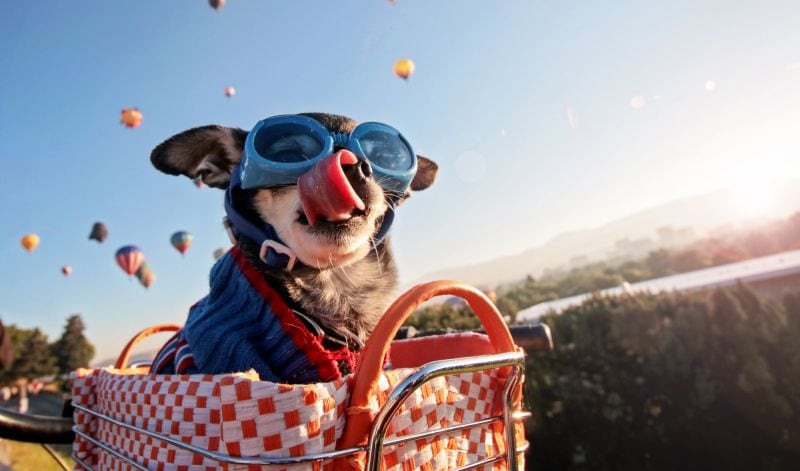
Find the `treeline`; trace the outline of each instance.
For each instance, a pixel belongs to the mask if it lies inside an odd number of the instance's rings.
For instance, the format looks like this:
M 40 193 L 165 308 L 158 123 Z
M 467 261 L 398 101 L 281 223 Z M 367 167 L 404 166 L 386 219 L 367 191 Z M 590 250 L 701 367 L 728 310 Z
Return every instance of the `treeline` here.
M 642 259 L 625 261 L 620 263 L 601 262 L 588 265 L 548 277 L 558 280 L 559 295 L 567 296 L 615 286 L 623 282 L 636 282 L 740 261 L 786 251 L 800 249 L 800 211 L 787 218 L 748 231 L 735 231 L 726 235 L 706 238 L 681 249 L 660 249 L 651 251 Z
M 535 424 L 527 430 L 533 448 L 528 459 L 532 469 L 618 470 L 731 469 L 795 470 L 800 456 L 800 290 L 780 301 L 760 297 L 744 285 L 690 294 L 640 294 L 606 298 L 598 297 L 558 315 L 545 316 L 541 321 L 550 325 L 555 343 L 555 351 L 531 356 L 527 370 L 526 398 L 529 409 L 535 412 Z M 653 278 L 800 248 L 800 212 L 789 218 L 754 231 L 723 238 L 710 238 L 680 250 L 656 250 L 643 259 L 617 263 L 597 263 L 536 279 L 530 276 L 518 283 L 498 288 L 496 305 L 512 321 L 516 311 L 541 302 Z M 465 304 L 450 302 L 419 309 L 408 322 L 420 329 L 477 328 L 477 321 Z
M 748 231 L 730 234 L 726 237 L 708 238 L 683 249 L 661 249 L 650 252 L 645 258 L 618 263 L 610 262 L 596 262 L 561 273 L 552 273 L 537 279 L 531 276 L 519 282 L 498 287 L 496 293 L 498 309 L 513 322 L 515 314 L 522 309 L 542 302 L 618 286 L 625 282 L 631 283 L 748 259 L 789 250 L 800 249 L 800 211 L 788 218 Z M 476 324 L 468 309 L 460 304 L 447 303 L 419 309 L 408 323 L 420 329 L 460 328 L 474 328 Z
M 800 459 L 800 290 L 780 301 L 761 298 L 743 284 L 730 288 L 690 294 L 641 294 L 594 298 L 559 315 L 544 316 L 542 321 L 550 326 L 556 346 L 553 352 L 536 354 L 529 358 L 525 397 L 536 418 L 527 431 L 533 449 L 528 459 L 531 469 L 619 470 L 730 469 L 794 470 Z M 418 311 L 412 321 L 419 328 L 473 328 L 478 324 L 464 305 L 441 304 Z M 538 282 L 530 278 L 516 288 L 526 302 L 534 302 L 554 287 L 553 280 Z
M 14 355 L 12 363 L 9 368 L 0 372 L 0 386 L 11 385 L 21 380 L 26 380 L 54 374 L 65 374 L 78 368 L 88 366 L 95 353 L 95 348 L 84 335 L 85 326 L 80 316 L 76 314 L 69 317 L 61 337 L 53 342 L 49 342 L 47 335 L 37 328 L 27 329 L 20 328 L 13 324 L 5 326 L 11 342 Z
M 763 300 L 743 285 L 706 293 L 621 296 L 594 299 L 561 314 L 542 318 L 551 327 L 556 344 L 554 352 L 534 355 L 528 363 L 526 400 L 537 416 L 527 435 L 533 446 L 529 459 L 532 469 L 619 470 L 729 469 L 794 470 L 800 461 L 800 294 L 787 295 L 782 303 Z

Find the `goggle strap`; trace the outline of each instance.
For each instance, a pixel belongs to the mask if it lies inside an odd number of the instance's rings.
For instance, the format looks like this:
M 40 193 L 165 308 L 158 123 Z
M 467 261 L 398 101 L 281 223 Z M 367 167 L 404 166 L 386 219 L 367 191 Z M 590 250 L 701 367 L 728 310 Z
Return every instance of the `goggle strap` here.
M 294 253 L 281 241 L 273 227 L 269 224 L 258 226 L 240 214 L 233 206 L 233 190 L 240 185 L 240 169 L 238 165 L 233 171 L 230 184 L 226 190 L 224 206 L 226 211 L 225 226 L 234 245 L 238 236 L 244 236 L 261 246 L 260 257 L 264 263 L 273 268 L 291 270 L 296 260 Z M 276 249 L 279 245 L 280 249 Z
M 375 237 L 375 243 L 376 245 L 382 242 L 386 235 L 387 235 L 392 224 L 395 216 L 395 205 L 393 201 L 389 205 L 384 215 L 384 218 L 381 227 Z
M 350 134 L 346 133 L 331 133 L 332 139 L 333 137 L 333 142 L 334 148 L 339 147 L 346 147 L 349 140 Z
M 287 246 L 274 240 L 268 239 L 262 242 L 259 256 L 262 261 L 268 265 L 274 267 L 285 267 L 285 271 L 291 271 L 293 268 L 297 259 L 295 253 Z

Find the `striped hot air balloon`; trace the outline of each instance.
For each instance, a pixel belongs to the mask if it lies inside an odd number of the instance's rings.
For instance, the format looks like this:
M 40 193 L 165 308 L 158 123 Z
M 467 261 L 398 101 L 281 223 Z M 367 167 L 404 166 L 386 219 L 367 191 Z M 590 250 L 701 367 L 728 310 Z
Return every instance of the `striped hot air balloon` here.
M 190 247 L 193 239 L 193 235 L 185 231 L 178 231 L 173 234 L 170 239 L 172 244 L 182 255 L 186 253 Z
M 144 255 L 138 247 L 131 245 L 127 246 L 124 246 L 117 250 L 115 257 L 117 263 L 123 271 L 129 275 L 134 275 L 137 271 L 145 259 Z

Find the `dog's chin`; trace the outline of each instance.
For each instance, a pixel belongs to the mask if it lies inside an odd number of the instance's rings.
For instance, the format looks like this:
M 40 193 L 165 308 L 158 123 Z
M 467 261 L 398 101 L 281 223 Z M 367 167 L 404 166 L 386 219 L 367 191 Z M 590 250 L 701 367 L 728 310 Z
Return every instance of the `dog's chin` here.
M 322 220 L 310 225 L 300 202 L 296 187 L 289 187 L 279 190 L 263 189 L 258 192 L 254 199 L 254 206 L 263 220 L 268 221 L 274 226 L 280 238 L 294 253 L 300 262 L 310 267 L 321 269 L 346 266 L 361 259 L 368 254 L 372 246 L 371 238 L 382 223 L 383 217 L 388 208 L 382 198 L 382 192 L 378 189 L 371 198 L 364 198 L 367 208 L 363 211 L 358 211 L 345 221 L 334 222 Z
M 296 223 L 292 225 L 292 234 L 289 238 L 291 242 L 287 241 L 299 260 L 305 265 L 320 269 L 343 267 L 363 258 L 370 251 L 370 237 L 373 232 L 366 224 L 359 228 L 348 228 L 335 232 Z

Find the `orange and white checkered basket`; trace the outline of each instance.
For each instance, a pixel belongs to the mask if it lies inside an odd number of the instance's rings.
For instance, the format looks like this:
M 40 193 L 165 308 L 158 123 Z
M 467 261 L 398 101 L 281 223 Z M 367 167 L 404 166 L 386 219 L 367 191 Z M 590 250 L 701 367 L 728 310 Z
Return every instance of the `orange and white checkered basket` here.
M 289 385 L 260 381 L 254 371 L 221 375 L 150 375 L 147 367 L 127 367 L 131 349 L 139 340 L 158 331 L 175 330 L 178 326 L 160 326 L 143 331 L 126 346 L 115 367 L 76 371 L 71 375 L 76 437 L 72 450 L 77 469 L 108 469 L 175 470 L 214 469 L 238 470 L 267 469 L 361 470 L 522 469 L 526 444 L 521 420 L 530 414 L 521 411 L 521 383 L 525 355 L 515 346 L 508 329 L 494 305 L 480 291 L 447 280 L 418 285 L 399 297 L 379 322 L 361 354 L 355 373 L 339 381 L 302 385 Z M 478 315 L 487 334 L 465 333 L 391 341 L 406 318 L 424 301 L 443 294 L 462 297 Z M 387 353 L 393 369 L 382 370 Z

